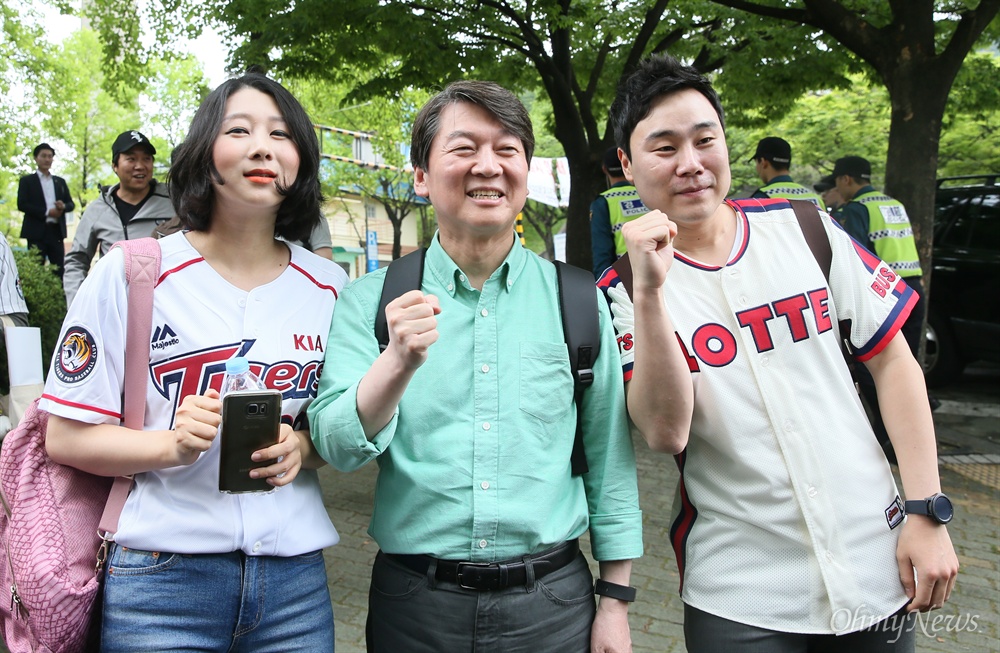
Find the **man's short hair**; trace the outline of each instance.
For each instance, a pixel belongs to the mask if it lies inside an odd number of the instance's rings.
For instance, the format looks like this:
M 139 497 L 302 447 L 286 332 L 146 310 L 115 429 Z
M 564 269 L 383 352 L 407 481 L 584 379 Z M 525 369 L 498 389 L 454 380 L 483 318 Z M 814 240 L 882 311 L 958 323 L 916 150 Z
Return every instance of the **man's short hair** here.
M 760 159 L 764 159 L 770 162 L 776 169 L 785 170 L 789 168 L 791 161 L 791 147 L 789 143 L 780 137 L 769 136 L 761 139 L 758 143 L 754 154 L 748 161 L 756 161 Z
M 618 155 L 618 147 L 611 147 L 605 153 L 603 161 L 603 166 L 609 175 L 616 177 L 620 177 L 624 175 L 622 165 Z
M 843 175 L 847 175 L 851 177 L 856 181 L 860 183 L 868 183 L 871 179 L 871 166 L 868 160 L 859 156 L 846 156 L 836 160 L 832 176 L 834 179 Z
M 641 62 L 634 72 L 622 78 L 617 90 L 615 99 L 610 110 L 610 117 L 613 123 L 616 143 L 627 155 L 631 156 L 630 137 L 637 124 L 648 116 L 654 103 L 663 96 L 672 94 L 689 88 L 698 91 L 708 100 L 717 113 L 721 128 L 725 129 L 724 113 L 718 96 L 708 79 L 692 67 L 683 64 L 669 55 L 654 55 Z
M 33 150 L 33 158 L 37 158 L 38 154 L 43 150 L 48 150 L 54 154 L 55 154 L 54 149 L 47 143 L 43 142 L 36 146 Z
M 452 104 L 466 102 L 480 106 L 494 117 L 506 131 L 517 137 L 521 142 L 529 165 L 535 144 L 530 117 L 520 100 L 512 93 L 494 82 L 470 80 L 452 82 L 422 107 L 416 118 L 412 129 L 410 159 L 413 166 L 427 170 L 432 144 L 440 128 L 440 115 L 444 108 Z

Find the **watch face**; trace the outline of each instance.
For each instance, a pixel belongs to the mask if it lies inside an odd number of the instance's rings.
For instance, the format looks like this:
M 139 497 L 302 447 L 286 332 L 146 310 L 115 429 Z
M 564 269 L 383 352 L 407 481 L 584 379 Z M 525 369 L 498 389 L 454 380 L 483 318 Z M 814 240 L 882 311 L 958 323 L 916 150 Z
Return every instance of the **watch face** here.
M 953 516 L 953 506 L 949 498 L 943 495 L 938 495 L 933 498 L 930 506 L 932 515 L 941 523 L 946 523 L 950 522 Z

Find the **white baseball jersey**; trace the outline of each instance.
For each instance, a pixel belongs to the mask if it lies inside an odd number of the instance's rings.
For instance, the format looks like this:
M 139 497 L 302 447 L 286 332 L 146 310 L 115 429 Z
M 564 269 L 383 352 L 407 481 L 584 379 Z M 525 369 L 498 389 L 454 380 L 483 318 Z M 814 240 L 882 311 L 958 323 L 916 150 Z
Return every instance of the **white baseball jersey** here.
M 682 577 L 681 596 L 687 604 L 720 617 L 771 630 L 805 633 L 847 632 L 862 629 L 896 612 L 906 602 L 894 554 L 903 512 L 891 472 L 863 411 L 838 344 L 838 319 L 852 319 L 851 339 L 861 361 L 878 353 L 896 333 L 917 298 L 889 267 L 855 242 L 830 220 L 823 220 L 834 251 L 829 285 L 809 248 L 787 201 L 778 199 L 728 201 L 736 211 L 741 233 L 730 261 L 723 267 L 709 266 L 676 253 L 664 289 L 665 300 L 692 373 L 696 400 L 688 446 L 677 458 L 681 479 L 675 500 L 671 535 Z M 626 380 L 630 379 L 634 350 L 632 305 L 613 268 L 600 281 L 611 304 Z
M 243 355 L 268 388 L 282 391 L 282 420 L 297 429 L 305 428 L 307 406 L 315 397 L 335 299 L 348 278 L 339 266 L 291 245 L 291 262 L 276 280 L 247 292 L 226 282 L 189 243 L 183 232 L 159 240 L 162 252 L 161 273 L 155 289 L 144 429 L 172 429 L 176 409 L 185 395 L 220 389 L 227 359 Z M 316 472 L 303 469 L 292 483 L 268 493 L 229 495 L 218 490 L 219 439 L 194 464 L 136 474 L 136 484 L 123 511 L 115 541 L 136 549 L 185 553 L 214 553 L 242 550 L 249 555 L 297 555 L 335 544 L 339 537 L 324 508 Z M 87 423 L 120 424 L 122 405 L 127 298 L 122 250 L 116 249 L 101 259 L 86 279 L 65 320 L 60 348 L 55 352 L 41 407 L 57 415 Z
M 28 308 L 25 301 L 17 268 L 11 249 L 5 238 L 0 237 L 0 315 L 8 315 L 18 313 L 28 313 Z

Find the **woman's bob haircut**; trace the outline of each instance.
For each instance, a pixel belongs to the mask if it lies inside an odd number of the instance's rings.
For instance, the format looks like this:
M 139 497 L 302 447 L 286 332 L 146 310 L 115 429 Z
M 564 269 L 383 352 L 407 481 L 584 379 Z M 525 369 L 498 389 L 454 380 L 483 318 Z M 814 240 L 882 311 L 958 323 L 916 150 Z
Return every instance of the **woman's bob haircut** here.
M 257 72 L 248 72 L 242 76 L 228 80 L 215 89 L 202 103 L 195 114 L 186 138 L 172 153 L 171 167 L 168 176 L 170 194 L 175 211 L 186 228 L 195 231 L 203 231 L 209 228 L 216 198 L 215 185 L 224 183 L 213 161 L 214 144 L 220 132 L 228 99 L 243 88 L 252 88 L 272 97 L 284 118 L 291 141 L 296 145 L 300 159 L 298 173 L 294 182 L 287 189 L 278 185 L 278 190 L 285 198 L 279 206 L 275 227 L 275 235 L 290 241 L 305 241 L 320 219 L 322 198 L 319 181 L 319 147 L 312 122 L 299 102 L 280 84 Z

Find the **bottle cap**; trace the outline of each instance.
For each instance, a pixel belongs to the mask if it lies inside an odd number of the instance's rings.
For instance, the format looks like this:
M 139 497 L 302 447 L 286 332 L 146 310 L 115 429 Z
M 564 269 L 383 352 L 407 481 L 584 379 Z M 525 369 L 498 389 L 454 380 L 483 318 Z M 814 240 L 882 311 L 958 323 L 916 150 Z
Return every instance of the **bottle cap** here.
M 244 357 L 235 357 L 226 361 L 226 374 L 233 375 L 249 372 L 249 365 L 248 360 Z

